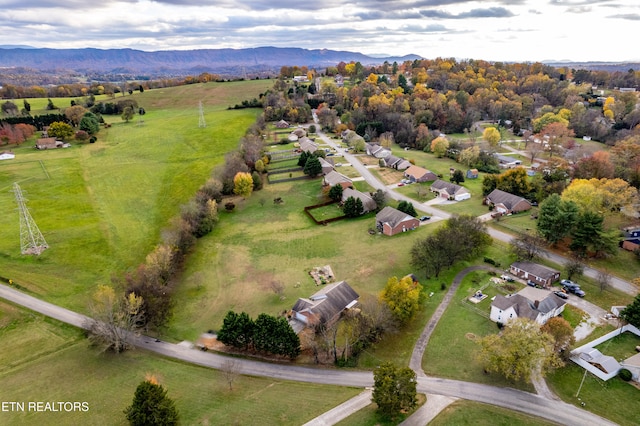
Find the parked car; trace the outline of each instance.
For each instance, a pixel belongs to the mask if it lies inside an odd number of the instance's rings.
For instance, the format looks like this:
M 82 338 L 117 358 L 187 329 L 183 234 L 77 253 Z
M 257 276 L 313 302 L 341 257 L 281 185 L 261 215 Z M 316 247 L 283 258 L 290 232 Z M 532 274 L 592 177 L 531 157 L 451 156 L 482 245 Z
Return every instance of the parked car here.
M 422 216 L 418 219 L 422 222 L 429 220 L 432 217 L 428 216 Z
M 560 281 L 561 285 L 566 286 L 578 286 L 578 284 L 572 281 L 567 279 L 564 279 Z
M 396 185 L 399 187 L 401 187 L 405 185 L 403 182 L 401 182 Z
M 530 280 L 528 280 L 527 283 L 527 285 L 532 287 L 536 287 L 536 283 Z
M 513 282 L 516 280 L 512 277 L 507 275 L 501 275 L 501 277 L 500 278 L 508 282 Z
M 559 290 L 557 291 L 552 292 L 557 296 L 563 299 L 568 299 L 568 295 L 564 292 Z
M 585 298 L 586 293 L 582 290 L 579 288 L 575 288 L 577 289 L 572 290 L 573 293 L 579 297 L 583 298 L 584 296 Z

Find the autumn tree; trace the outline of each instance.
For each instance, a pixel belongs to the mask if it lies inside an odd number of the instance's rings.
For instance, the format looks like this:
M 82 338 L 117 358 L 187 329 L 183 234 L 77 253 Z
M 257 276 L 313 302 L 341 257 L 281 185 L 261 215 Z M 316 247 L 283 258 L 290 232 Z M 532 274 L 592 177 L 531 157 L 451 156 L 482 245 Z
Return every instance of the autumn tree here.
M 468 148 L 463 149 L 460 153 L 458 157 L 458 161 L 463 164 L 468 168 L 475 164 L 478 160 L 480 154 L 480 150 L 479 146 L 475 145 Z
M 489 146 L 493 149 L 497 148 L 498 144 L 501 139 L 501 135 L 499 130 L 494 127 L 487 127 L 483 132 L 483 140 L 488 143 Z
M 563 122 L 553 122 L 546 125 L 540 132 L 542 139 L 546 139 L 549 146 L 549 154 L 550 158 L 554 154 L 559 153 L 561 149 L 567 142 L 575 136 L 573 130 L 569 129 L 567 123 Z
M 131 347 L 130 339 L 132 334 L 140 329 L 143 324 L 143 299 L 131 292 L 127 297 L 117 295 L 112 287 L 100 284 L 94 294 L 90 309 L 92 318 L 88 320 L 87 328 L 89 332 L 89 338 L 92 343 L 101 347 L 103 351 L 123 352 Z
M 233 192 L 245 198 L 251 195 L 253 188 L 253 179 L 250 173 L 244 172 L 238 172 L 234 177 L 233 181 L 234 183 L 234 187 Z
M 74 135 L 73 128 L 68 123 L 57 121 L 59 122 L 54 122 L 49 126 L 48 133 L 49 136 L 59 139 L 64 141 Z
M 445 138 L 440 136 L 432 140 L 430 148 L 432 152 L 437 156 L 435 157 L 442 158 L 445 154 L 449 146 L 449 141 Z
M 526 318 L 516 318 L 515 320 L 509 321 L 500 334 L 492 334 L 479 339 L 480 349 L 476 356 L 483 365 L 486 371 L 499 373 L 509 380 L 531 382 L 532 370 L 539 367 L 542 376 L 552 369 L 562 365 L 562 361 L 554 350 L 554 338 L 541 330 L 540 325 Z
M 574 170 L 573 177 L 576 178 L 588 179 L 593 178 L 599 179 L 604 178 L 613 178 L 615 174 L 615 166 L 610 159 L 610 153 L 606 151 L 596 151 L 593 155 L 579 159 L 574 166 Z
M 65 109 L 64 112 L 65 116 L 73 126 L 78 126 L 82 118 L 87 111 L 87 109 L 80 105 L 76 105 Z
M 422 287 L 419 283 L 415 283 L 411 277 L 407 276 L 399 280 L 395 276 L 390 278 L 380 294 L 380 299 L 385 302 L 396 319 L 401 323 L 405 323 L 409 321 L 419 309 L 421 302 L 421 295 Z
M 169 397 L 166 389 L 153 378 L 141 382 L 136 389 L 133 400 L 131 405 L 124 410 L 127 419 L 130 425 L 135 426 L 168 426 L 177 425 L 179 420 L 179 413 L 173 400 Z
M 372 400 L 377 404 L 379 413 L 386 418 L 393 419 L 402 411 L 410 410 L 416 406 L 417 384 L 416 373 L 408 367 L 398 368 L 388 361 L 378 366 L 374 371 L 374 387 L 372 395 Z
M 547 333 L 553 337 L 554 343 L 554 348 L 555 352 L 560 353 L 565 352 L 575 341 L 574 330 L 569 323 L 570 322 L 559 316 L 551 318 L 541 327 L 541 331 Z

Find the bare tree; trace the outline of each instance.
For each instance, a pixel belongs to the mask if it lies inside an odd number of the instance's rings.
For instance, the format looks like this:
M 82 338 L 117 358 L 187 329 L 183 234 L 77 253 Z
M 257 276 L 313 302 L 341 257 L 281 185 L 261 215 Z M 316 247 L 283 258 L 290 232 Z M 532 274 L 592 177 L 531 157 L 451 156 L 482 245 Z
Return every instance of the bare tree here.
M 601 292 L 605 290 L 610 286 L 612 277 L 608 272 L 602 270 L 597 273 L 596 281 L 599 287 L 600 291 Z
M 584 264 L 581 259 L 575 256 L 571 256 L 571 257 L 567 259 L 564 265 L 567 275 L 567 279 L 571 280 L 575 276 L 581 277 L 584 271 Z
M 285 287 L 283 283 L 277 280 L 272 280 L 270 283 L 270 287 L 273 292 L 277 295 L 278 295 L 280 300 L 284 300 L 285 299 L 284 292 Z
M 229 359 L 224 361 L 222 365 L 221 370 L 226 381 L 229 387 L 229 391 L 233 391 L 233 383 L 237 377 L 240 373 L 239 366 L 235 360 Z
M 100 285 L 94 295 L 90 310 L 92 317 L 88 322 L 89 338 L 92 343 L 102 347 L 103 351 L 123 352 L 131 347 L 130 337 L 139 330 L 143 322 L 143 298 L 131 293 L 127 296 L 117 296 L 114 289 L 110 286 Z
M 538 236 L 530 233 L 522 233 L 510 241 L 510 244 L 512 253 L 516 255 L 517 260 L 522 260 L 531 261 L 540 257 L 544 249 L 544 240 Z

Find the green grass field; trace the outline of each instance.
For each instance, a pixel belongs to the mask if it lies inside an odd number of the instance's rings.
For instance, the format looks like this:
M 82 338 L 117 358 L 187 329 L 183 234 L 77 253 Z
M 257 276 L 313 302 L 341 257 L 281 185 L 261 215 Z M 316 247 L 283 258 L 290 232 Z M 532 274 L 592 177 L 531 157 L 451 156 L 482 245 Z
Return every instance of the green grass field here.
M 113 124 L 111 128 L 100 130 L 96 144 L 74 144 L 66 149 L 39 151 L 33 149 L 31 142 L 14 149 L 16 160 L 0 162 L 0 205 L 9 206 L 0 229 L 0 269 L 4 277 L 10 278 L 39 297 L 76 310 L 85 311 L 88 296 L 98 284 L 110 282 L 111 277 L 136 267 L 160 240 L 160 233 L 171 217 L 179 213 L 179 206 L 193 196 L 197 188 L 206 181 L 214 167 L 222 162 L 225 153 L 237 147 L 240 139 L 260 111 L 256 109 L 226 110 L 226 106 L 257 95 L 271 85 L 267 80 L 238 83 L 212 83 L 146 91 L 132 96 L 147 110 L 142 126 L 135 120 L 126 124 L 118 117 L 105 117 Z M 27 206 L 50 247 L 38 257 L 20 255 L 19 220 L 13 195 L 10 191 L 14 182 L 18 182 L 29 201 Z M 198 104 L 194 99 L 203 99 L 207 128 L 198 128 Z
M 509 426 L 515 424 L 521 426 L 542 426 L 556 424 L 539 418 L 493 406 L 475 402 L 467 401 L 456 401 L 441 412 L 429 425 L 435 426 L 456 425 L 491 426 Z
M 150 376 L 155 376 L 175 402 L 181 416 L 181 423 L 186 425 L 199 424 L 231 425 L 252 423 L 257 418 L 263 425 L 279 425 L 302 424 L 359 393 L 362 389 L 292 382 L 244 376 L 237 376 L 230 391 L 223 373 L 214 370 L 178 362 L 139 350 L 130 351 L 119 355 L 100 353 L 91 348 L 79 330 L 0 303 L 0 314 L 12 317 L 13 326 L 0 328 L 0 339 L 3 344 L 0 373 L 0 401 L 53 401 L 88 402 L 89 412 L 0 412 L 0 423 L 4 425 L 32 424 L 49 425 L 72 424 L 95 425 L 127 425 L 123 411 L 131 402 L 137 385 Z

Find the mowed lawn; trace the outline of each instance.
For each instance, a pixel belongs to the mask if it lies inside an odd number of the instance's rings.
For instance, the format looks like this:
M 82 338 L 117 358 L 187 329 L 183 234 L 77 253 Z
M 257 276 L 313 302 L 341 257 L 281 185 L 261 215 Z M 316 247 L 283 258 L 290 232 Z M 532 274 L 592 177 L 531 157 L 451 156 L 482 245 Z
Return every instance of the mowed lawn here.
M 0 270 L 3 277 L 9 278 L 37 296 L 76 310 L 84 310 L 90 294 L 97 284 L 109 283 L 112 276 L 121 276 L 144 261 L 146 255 L 161 239 L 161 231 L 172 217 L 179 214 L 181 204 L 185 203 L 206 180 L 214 167 L 222 162 L 225 153 L 236 148 L 241 138 L 259 113 L 260 109 L 226 110 L 227 106 L 258 96 L 272 83 L 260 80 L 240 83 L 209 83 L 146 91 L 132 95 L 147 112 L 140 123 L 137 115 L 131 123 L 125 123 L 117 116 L 104 117 L 113 126 L 100 130 L 96 144 L 75 144 L 66 149 L 35 151 L 31 141 L 15 149 L 16 160 L 0 162 L 0 205 L 6 208 L 0 229 Z M 21 255 L 19 219 L 12 189 L 13 182 L 19 183 L 28 201 L 27 206 L 50 247 L 38 257 Z M 208 127 L 198 128 L 198 99 L 202 101 Z
M 304 206 L 313 205 L 326 200 L 321 193 L 321 179 L 270 184 L 245 200 L 237 200 L 235 212 L 221 212 L 219 224 L 211 234 L 201 239 L 186 263 L 181 282 L 177 285 L 176 304 L 177 308 L 169 332 L 176 339 L 195 339 L 201 333 L 210 329 L 219 329 L 228 310 L 245 311 L 255 318 L 260 312 L 276 315 L 290 309 L 299 297 L 307 297 L 319 290 L 308 273 L 313 267 L 331 265 L 337 280 L 345 280 L 360 294 L 378 294 L 391 276 L 403 276 L 414 271 L 410 264 L 409 251 L 416 239 L 426 237 L 434 227 L 424 226 L 415 231 L 391 237 L 369 234 L 369 228 L 376 228 L 373 212 L 357 219 L 348 219 L 331 223 L 325 226 L 316 225 L 303 211 Z M 278 282 L 284 285 L 283 299 L 271 290 L 271 282 Z M 276 206 L 272 200 L 280 196 L 284 203 Z
M 154 376 L 167 390 L 179 410 L 182 424 L 238 425 L 254 423 L 258 418 L 260 424 L 269 425 L 302 424 L 358 394 L 362 389 L 283 381 L 275 379 L 237 376 L 230 391 L 223 373 L 213 370 L 167 359 L 141 350 L 135 350 L 118 355 L 101 353 L 90 347 L 80 331 L 0 303 L 0 321 L 8 315 L 14 324 L 0 329 L 0 338 L 3 343 L 0 373 L 0 401 L 40 402 L 88 402 L 89 412 L 0 412 L 0 425 L 32 424 L 47 425 L 127 425 L 123 411 L 132 401 L 136 386 L 150 376 Z

